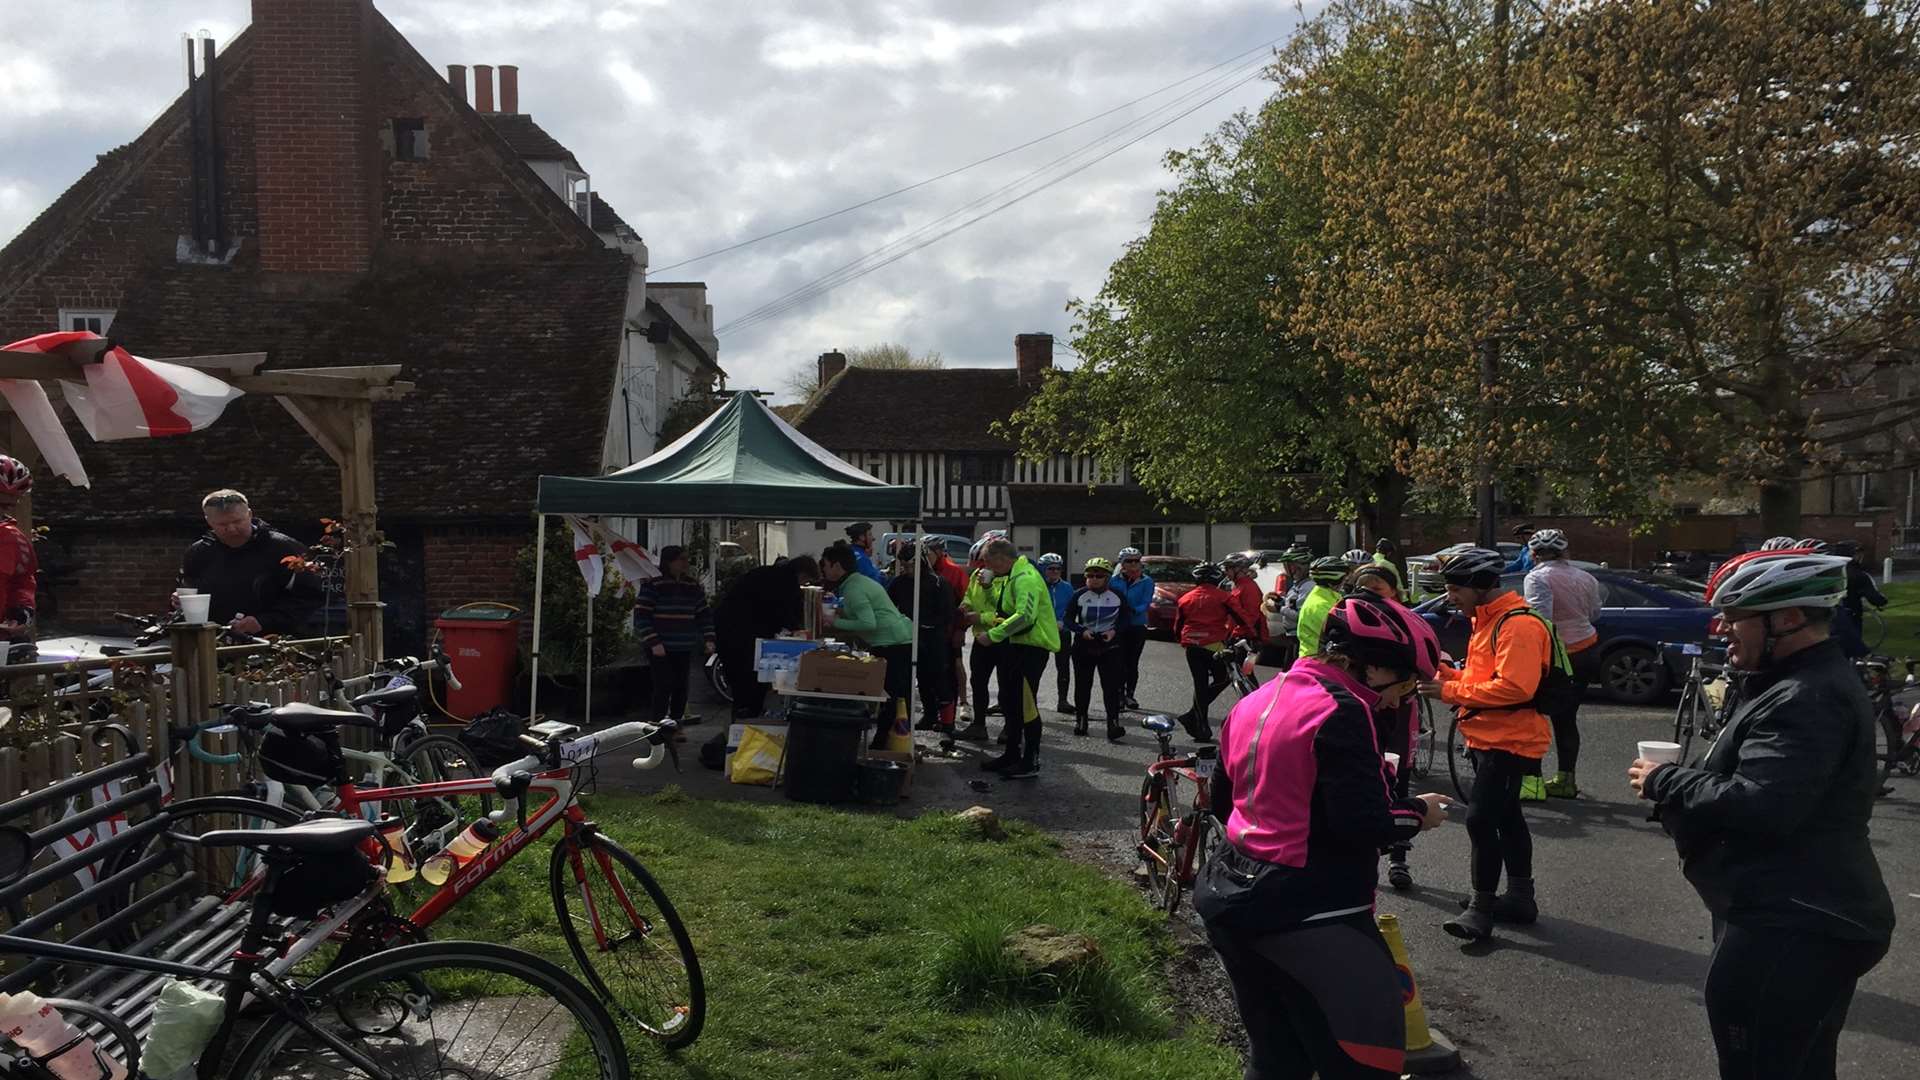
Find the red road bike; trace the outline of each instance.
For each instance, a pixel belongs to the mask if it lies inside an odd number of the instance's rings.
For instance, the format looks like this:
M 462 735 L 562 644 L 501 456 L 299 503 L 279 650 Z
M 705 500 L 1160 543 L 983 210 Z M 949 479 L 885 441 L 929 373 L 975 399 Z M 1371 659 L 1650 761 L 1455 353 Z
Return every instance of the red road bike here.
M 1179 721 L 1168 715 L 1153 715 L 1142 720 L 1142 727 L 1155 734 L 1158 758 L 1148 766 L 1140 794 L 1138 850 L 1147 887 L 1154 902 L 1171 916 L 1178 910 L 1183 892 L 1190 889 L 1199 871 L 1224 837 L 1221 825 L 1210 809 L 1210 781 L 1218 759 L 1218 746 L 1200 743 L 1190 754 L 1176 754 L 1172 735 Z M 1176 798 L 1176 788 L 1192 788 L 1191 801 Z

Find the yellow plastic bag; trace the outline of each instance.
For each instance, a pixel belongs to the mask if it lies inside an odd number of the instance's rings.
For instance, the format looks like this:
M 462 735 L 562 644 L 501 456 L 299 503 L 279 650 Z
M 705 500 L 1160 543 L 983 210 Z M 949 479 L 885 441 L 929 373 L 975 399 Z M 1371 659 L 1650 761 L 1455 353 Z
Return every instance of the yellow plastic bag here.
M 732 783 L 770 786 L 774 784 L 784 752 L 784 733 L 756 725 L 746 725 L 743 731 L 740 742 L 730 759 L 729 778 Z

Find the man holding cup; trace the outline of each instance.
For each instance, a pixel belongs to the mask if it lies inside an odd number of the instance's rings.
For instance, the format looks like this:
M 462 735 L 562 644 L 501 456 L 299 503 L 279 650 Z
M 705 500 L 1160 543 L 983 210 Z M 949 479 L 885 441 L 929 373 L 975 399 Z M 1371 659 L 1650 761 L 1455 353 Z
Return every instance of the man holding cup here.
M 1709 583 L 1707 598 L 1726 624 L 1729 666 L 1746 673 L 1741 707 L 1696 767 L 1675 761 L 1678 747 L 1645 745 L 1627 774 L 1634 791 L 1655 804 L 1691 882 L 1710 911 L 1715 946 L 1704 994 L 1722 1077 L 1834 1076 L 1838 1041 L 1857 981 L 1886 955 L 1894 922 L 1892 903 L 1867 835 L 1878 784 L 1873 709 L 1861 681 L 1829 631 L 1847 587 L 1847 559 L 1800 550 L 1757 551 L 1728 561 Z
M 307 557 L 308 546 L 254 517 L 245 494 L 224 488 L 206 496 L 201 506 L 209 531 L 187 549 L 181 574 L 182 585 L 210 597 L 207 619 L 243 634 L 295 634 L 301 632 L 324 601 L 323 589 L 313 574 L 291 568 L 284 561 L 290 556 Z

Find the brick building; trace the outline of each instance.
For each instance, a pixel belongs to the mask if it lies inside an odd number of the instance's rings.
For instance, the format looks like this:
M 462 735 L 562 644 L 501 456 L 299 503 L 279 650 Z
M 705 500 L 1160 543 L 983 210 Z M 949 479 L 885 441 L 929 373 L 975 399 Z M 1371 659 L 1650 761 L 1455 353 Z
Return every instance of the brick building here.
M 428 613 L 465 600 L 512 598 L 513 559 L 531 540 L 531 505 L 539 473 L 596 474 L 651 454 L 659 418 L 676 395 L 720 379 L 703 286 L 680 284 L 648 297 L 645 245 L 596 192 L 574 157 L 519 111 L 517 70 L 490 68 L 476 65 L 471 105 L 463 66 L 443 77 L 365 0 L 252 0 L 252 24 L 218 56 L 191 57 L 200 77 L 136 140 L 110 151 L 0 252 L 0 341 L 71 327 L 98 330 L 147 357 L 265 351 L 273 368 L 402 364 L 416 394 L 375 408 L 376 478 L 381 527 L 396 546 L 380 560 L 392 644 L 418 649 Z M 73 627 L 100 625 L 112 611 L 154 609 L 166 601 L 184 548 L 202 529 L 197 501 L 215 486 L 246 490 L 262 517 L 300 537 L 340 510 L 336 467 L 274 401 L 241 398 L 212 429 L 186 438 L 97 444 L 75 434 L 94 486 L 41 483 L 35 513 L 52 531 L 43 548 L 50 619 Z

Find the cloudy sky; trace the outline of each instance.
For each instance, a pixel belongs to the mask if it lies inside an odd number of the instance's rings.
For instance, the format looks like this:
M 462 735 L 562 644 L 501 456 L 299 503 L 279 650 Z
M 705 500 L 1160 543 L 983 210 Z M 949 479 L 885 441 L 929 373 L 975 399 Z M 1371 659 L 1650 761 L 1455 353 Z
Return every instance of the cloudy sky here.
M 722 331 L 721 360 L 735 387 L 783 389 L 791 370 L 825 349 L 888 341 L 943 353 L 951 365 L 1011 364 L 1015 332 L 1069 333 L 1066 301 L 1095 292 L 1122 244 L 1142 231 L 1166 175 L 1159 160 L 1266 96 L 1255 53 L 1104 118 L 908 194 L 688 266 L 669 265 L 912 184 L 1107 111 L 1286 35 L 1300 15 L 1288 0 L 701 0 L 375 0 L 431 63 L 520 64 L 521 106 L 581 159 L 598 190 L 646 240 L 657 280 L 705 280 Z M 95 154 L 135 137 L 184 85 L 178 35 L 204 28 L 224 43 L 249 21 L 249 0 L 0 0 L 0 237 L 11 237 L 90 165 Z M 1023 201 L 790 310 L 731 330 L 727 325 L 880 248 L 883 259 L 1024 194 Z

